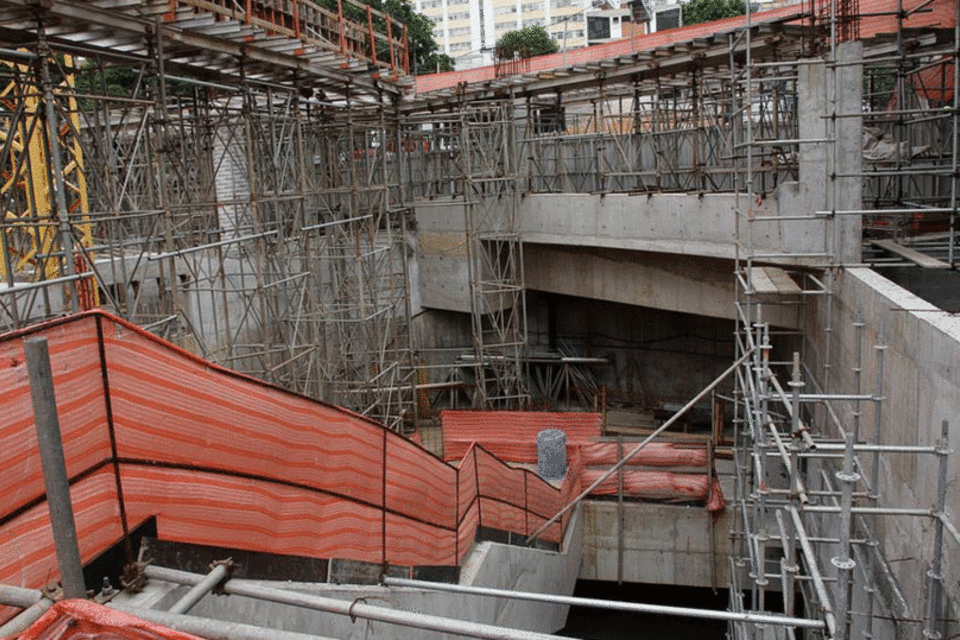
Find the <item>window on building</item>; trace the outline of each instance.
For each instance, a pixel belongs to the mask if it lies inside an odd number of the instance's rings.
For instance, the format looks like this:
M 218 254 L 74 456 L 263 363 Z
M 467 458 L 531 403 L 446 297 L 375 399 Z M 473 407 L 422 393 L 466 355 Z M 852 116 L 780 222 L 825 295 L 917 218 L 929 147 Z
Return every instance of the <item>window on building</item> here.
M 587 31 L 589 40 L 609 39 L 611 37 L 610 22 L 608 18 L 604 17 L 587 17 Z
M 659 31 L 679 27 L 680 25 L 680 8 L 663 11 L 657 11 L 656 16 L 657 30 Z

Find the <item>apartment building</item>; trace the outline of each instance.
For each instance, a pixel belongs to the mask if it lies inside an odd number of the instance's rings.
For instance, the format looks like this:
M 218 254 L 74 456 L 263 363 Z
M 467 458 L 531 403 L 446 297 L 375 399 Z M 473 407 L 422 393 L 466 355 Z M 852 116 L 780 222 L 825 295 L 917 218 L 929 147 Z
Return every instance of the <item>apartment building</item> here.
M 430 18 L 435 24 L 434 35 L 443 52 L 455 58 L 458 70 L 492 64 L 496 40 L 507 32 L 537 25 L 545 27 L 562 48 L 575 48 L 587 45 L 585 11 L 590 5 L 589 0 L 416 0 L 415 9 Z

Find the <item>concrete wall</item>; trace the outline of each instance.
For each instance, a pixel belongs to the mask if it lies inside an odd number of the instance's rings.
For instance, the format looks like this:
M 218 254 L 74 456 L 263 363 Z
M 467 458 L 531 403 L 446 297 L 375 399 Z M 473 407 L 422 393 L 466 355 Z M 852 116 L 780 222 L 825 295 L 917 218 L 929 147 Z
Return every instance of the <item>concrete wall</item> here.
M 877 438 L 885 445 L 936 445 L 943 420 L 951 421 L 954 443 L 959 442 L 960 408 L 960 318 L 940 310 L 869 269 L 855 268 L 842 271 L 836 278 L 834 301 L 818 300 L 812 306 L 806 333 L 819 339 L 809 341 L 807 360 L 822 380 L 827 376 L 824 366 L 829 361 L 830 388 L 835 392 L 855 391 L 856 338 L 854 320 L 863 318 L 863 390 L 873 393 L 880 355 L 877 345 L 883 345 L 883 375 L 881 424 L 879 436 L 874 427 L 876 413 L 874 403 L 863 403 L 859 439 L 870 442 Z M 933 556 L 931 519 L 924 517 L 897 516 L 876 519 L 876 529 L 882 548 L 913 617 L 922 619 L 927 565 Z M 937 458 L 931 455 L 887 454 L 880 459 L 879 488 L 880 504 L 908 508 L 930 509 L 935 505 L 937 493 Z M 944 546 L 946 563 L 945 588 L 954 602 L 960 602 L 960 546 L 948 535 Z M 947 513 L 955 526 L 960 524 L 957 508 L 960 491 L 955 478 L 960 477 L 960 455 L 950 455 L 947 496 Z M 850 405 L 839 407 L 849 424 Z M 864 456 L 869 475 L 873 466 L 871 456 Z M 920 625 L 905 627 L 915 637 Z
M 731 510 L 726 510 L 715 523 L 711 514 L 702 507 L 656 504 L 628 503 L 624 505 L 626 530 L 623 560 L 623 581 L 630 582 L 685 586 L 726 588 L 729 572 Z M 584 515 L 584 556 L 580 579 L 616 581 L 618 577 L 618 508 L 615 502 L 585 502 Z
M 350 601 L 365 597 L 367 604 L 452 618 L 544 632 L 555 632 L 565 625 L 568 607 L 564 606 L 413 589 L 304 583 L 285 583 L 280 587 Z M 569 595 L 573 593 L 581 561 L 582 515 L 579 509 L 572 519 L 564 540 L 563 552 L 549 552 L 488 542 L 478 543 L 465 562 L 461 576 L 461 584 Z M 413 640 L 454 640 L 463 637 L 358 619 L 354 622 L 349 617 L 235 596 L 210 595 L 204 598 L 189 614 L 198 616 L 306 633 L 341 640 L 368 640 L 372 638 L 403 638 Z M 153 582 L 144 593 L 131 595 L 123 594 L 117 600 L 128 605 L 162 609 L 170 607 L 188 588 Z

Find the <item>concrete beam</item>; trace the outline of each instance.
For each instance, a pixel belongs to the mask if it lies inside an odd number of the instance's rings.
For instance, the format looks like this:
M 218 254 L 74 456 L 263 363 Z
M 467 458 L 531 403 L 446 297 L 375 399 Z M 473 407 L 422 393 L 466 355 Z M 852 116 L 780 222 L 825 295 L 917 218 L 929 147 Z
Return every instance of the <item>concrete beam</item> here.
M 526 244 L 524 248 L 524 264 L 526 285 L 528 289 L 717 318 L 734 319 L 736 291 L 734 285 L 732 261 L 692 256 L 674 256 L 665 254 L 550 245 Z M 771 322 L 778 326 L 794 328 L 798 326 L 797 308 L 790 306 L 770 307 Z

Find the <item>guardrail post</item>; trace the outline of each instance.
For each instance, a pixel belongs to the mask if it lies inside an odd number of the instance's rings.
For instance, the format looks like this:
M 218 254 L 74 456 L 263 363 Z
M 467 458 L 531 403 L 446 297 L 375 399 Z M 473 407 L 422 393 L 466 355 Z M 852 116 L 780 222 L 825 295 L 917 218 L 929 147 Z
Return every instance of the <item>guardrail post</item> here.
M 368 27 L 370 42 L 370 56 L 372 64 L 377 64 L 377 56 L 374 31 L 372 21 L 372 16 L 371 7 L 367 4 L 366 9 L 368 23 Z

